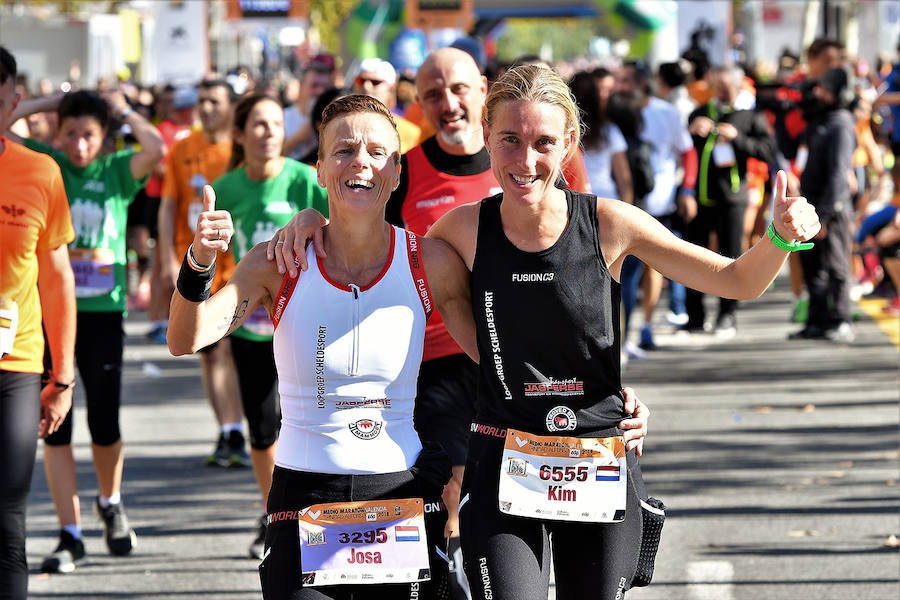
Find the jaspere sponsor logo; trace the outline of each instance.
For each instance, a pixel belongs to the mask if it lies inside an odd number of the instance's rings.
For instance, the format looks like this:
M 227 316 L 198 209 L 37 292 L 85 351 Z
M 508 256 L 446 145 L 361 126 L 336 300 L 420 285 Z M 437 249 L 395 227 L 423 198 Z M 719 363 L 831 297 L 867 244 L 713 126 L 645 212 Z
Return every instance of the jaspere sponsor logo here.
M 550 378 L 549 381 L 524 383 L 524 392 L 525 396 L 547 396 L 552 395 L 563 396 L 584 395 L 584 383 L 575 379 L 557 380 Z
M 359 400 L 340 400 L 335 402 L 335 410 L 342 410 L 365 407 L 366 408 L 376 408 L 391 409 L 391 400 L 388 398 L 364 398 Z

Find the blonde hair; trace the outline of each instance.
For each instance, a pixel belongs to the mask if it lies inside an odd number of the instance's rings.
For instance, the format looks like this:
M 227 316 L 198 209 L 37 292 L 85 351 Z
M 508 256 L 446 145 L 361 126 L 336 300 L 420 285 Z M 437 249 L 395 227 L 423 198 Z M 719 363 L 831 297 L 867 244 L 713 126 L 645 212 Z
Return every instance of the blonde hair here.
M 581 133 L 580 113 L 575 100 L 568 86 L 556 72 L 544 66 L 531 64 L 526 64 L 509 69 L 491 86 L 486 100 L 485 121 L 489 126 L 499 104 L 510 101 L 525 101 L 535 103 L 540 102 L 561 108 L 566 118 L 566 132 L 574 128 L 574 143 L 570 146 L 569 153 L 563 160 L 564 165 L 580 145 Z

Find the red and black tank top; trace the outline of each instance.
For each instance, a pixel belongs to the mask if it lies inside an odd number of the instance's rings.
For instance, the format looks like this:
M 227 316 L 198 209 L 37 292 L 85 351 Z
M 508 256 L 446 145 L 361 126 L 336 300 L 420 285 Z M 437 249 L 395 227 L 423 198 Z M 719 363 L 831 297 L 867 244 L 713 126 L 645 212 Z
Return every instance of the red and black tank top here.
M 440 169 L 441 163 L 436 166 L 431 159 L 452 161 L 453 157 L 442 151 L 434 138 L 407 152 L 404 156 L 409 177 L 405 195 L 400 211 L 403 227 L 419 235 L 425 235 L 438 219 L 457 206 L 473 202 L 498 192 L 500 188 L 488 164 L 479 171 L 471 173 L 481 165 L 481 156 L 469 157 L 462 168 L 452 174 Z M 449 334 L 439 312 L 429 320 L 426 329 L 424 361 L 431 360 L 463 352 Z

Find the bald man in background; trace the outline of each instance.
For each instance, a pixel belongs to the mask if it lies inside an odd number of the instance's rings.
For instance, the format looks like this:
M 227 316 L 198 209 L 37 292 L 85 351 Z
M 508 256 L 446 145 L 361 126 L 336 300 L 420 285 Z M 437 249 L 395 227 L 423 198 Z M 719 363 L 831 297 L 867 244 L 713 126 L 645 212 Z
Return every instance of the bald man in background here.
M 482 111 L 487 91 L 487 82 L 470 54 L 455 48 L 442 48 L 429 55 L 418 71 L 416 79 L 417 100 L 428 123 L 437 132 L 403 155 L 400 184 L 387 203 L 386 220 L 423 236 L 439 218 L 454 208 L 498 193 L 502 190 L 493 175 L 482 132 Z M 437 442 L 443 446 L 451 460 L 453 476 L 445 489 L 444 498 L 449 513 L 447 531 L 457 579 L 453 597 L 465 599 L 468 587 L 463 574 L 459 547 L 458 506 L 470 428 L 475 412 L 474 406 L 477 386 L 477 367 L 451 338 L 439 314 L 434 313 L 426 326 L 425 348 L 419 378 L 414 421 L 423 442 Z

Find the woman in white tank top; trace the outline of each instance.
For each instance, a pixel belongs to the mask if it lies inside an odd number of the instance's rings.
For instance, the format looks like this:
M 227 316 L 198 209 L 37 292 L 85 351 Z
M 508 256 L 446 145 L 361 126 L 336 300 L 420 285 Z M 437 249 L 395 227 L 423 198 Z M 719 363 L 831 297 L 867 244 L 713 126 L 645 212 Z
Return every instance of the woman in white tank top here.
M 449 465 L 438 450 L 423 447 L 411 423 L 426 319 L 434 308 L 441 310 L 455 339 L 477 361 L 468 287 L 468 271 L 458 256 L 445 242 L 415 236 L 384 222 L 384 206 L 400 179 L 399 137 L 389 111 L 378 101 L 365 96 L 348 96 L 331 103 L 324 113 L 318 168 L 318 183 L 327 189 L 331 221 L 324 231 L 325 256 L 307 255 L 311 267 L 292 279 L 267 260 L 265 243 L 254 247 L 238 265 L 227 285 L 212 297 L 208 297 L 216 253 L 226 250 L 234 230 L 229 213 L 215 210 L 215 194 L 207 187 L 195 239 L 184 260 L 172 303 L 168 343 L 173 354 L 192 353 L 232 332 L 259 306 L 265 307 L 276 326 L 274 344 L 283 422 L 267 509 L 266 557 L 259 568 L 265 598 L 346 597 L 419 597 L 440 598 L 446 589 L 447 567 L 442 535 L 447 513 L 440 500 L 441 487 L 449 478 Z M 356 511 L 365 518 L 344 518 Z

